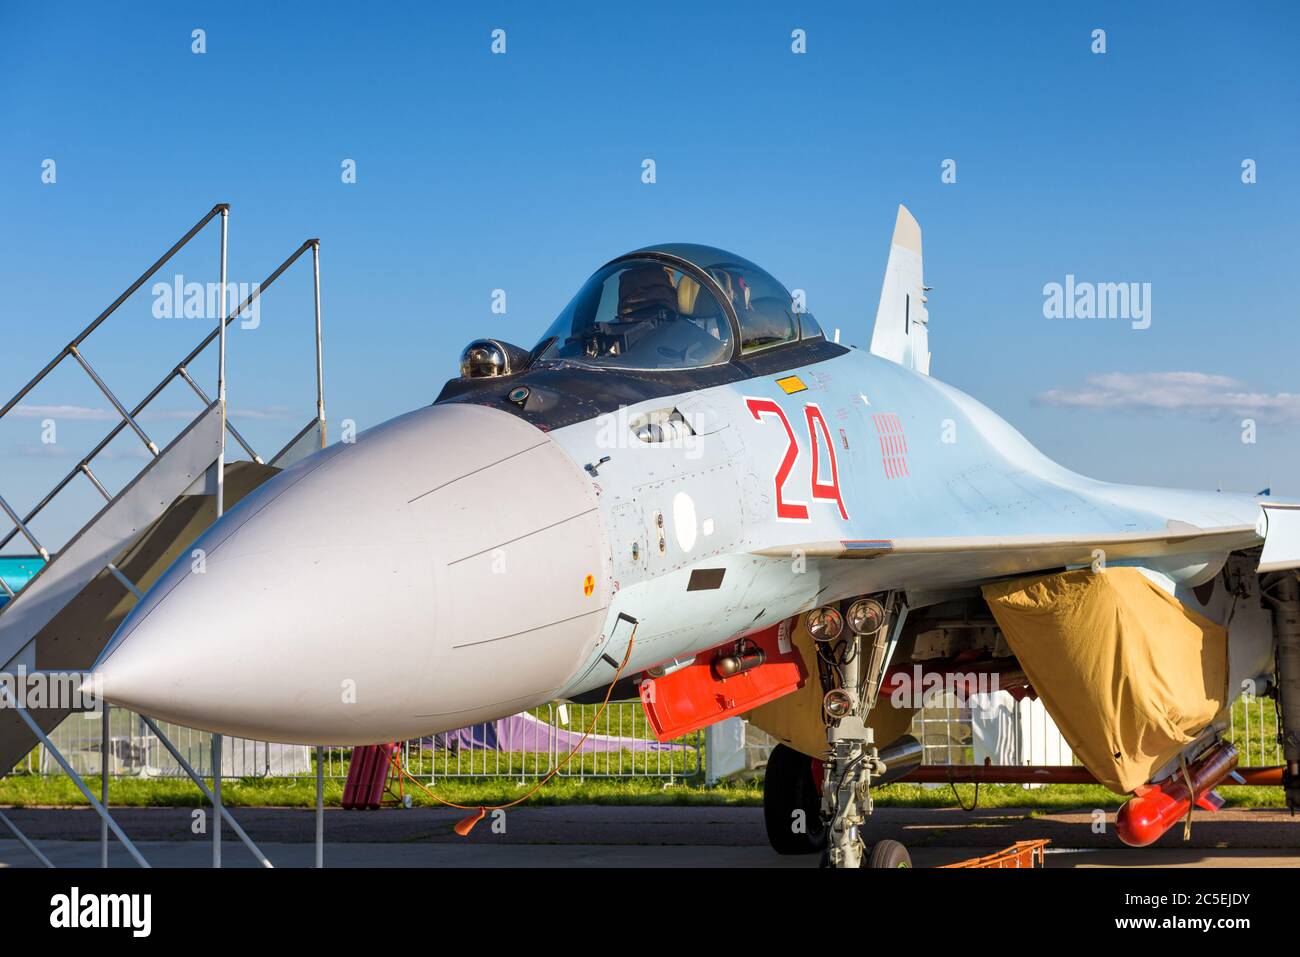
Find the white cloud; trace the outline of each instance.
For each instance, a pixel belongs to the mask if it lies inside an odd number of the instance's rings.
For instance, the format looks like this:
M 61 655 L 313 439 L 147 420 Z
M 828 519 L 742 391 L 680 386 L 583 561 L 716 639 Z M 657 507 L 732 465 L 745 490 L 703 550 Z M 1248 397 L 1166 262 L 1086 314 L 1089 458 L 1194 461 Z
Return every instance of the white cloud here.
M 1114 409 L 1136 411 L 1181 411 L 1209 417 L 1244 416 L 1267 420 L 1300 423 L 1300 393 L 1268 393 L 1247 390 L 1239 381 L 1227 376 L 1195 372 L 1151 372 L 1147 373 L 1108 373 L 1089 376 L 1084 387 L 1073 390 L 1052 389 L 1035 397 L 1037 401 L 1051 405 L 1092 409 Z
M 60 446 L 52 444 L 44 444 L 40 445 L 27 445 L 19 447 L 18 454 L 28 458 L 62 458 L 67 456 L 71 453 Z
M 96 460 L 123 461 L 149 461 L 154 457 L 143 444 L 136 443 L 120 448 L 115 448 L 111 445 L 99 453 Z
M 270 420 L 283 420 L 291 417 L 291 410 L 282 406 L 252 407 L 232 407 L 229 411 L 229 416 L 237 422 L 241 419 Z M 192 410 L 177 409 L 171 410 L 145 410 L 139 417 L 141 421 L 162 421 L 169 420 L 189 422 L 198 417 L 202 410 L 196 407 Z
M 20 403 L 11 410 L 11 414 L 18 418 L 66 420 L 82 420 L 101 421 L 119 419 L 118 414 L 113 410 L 71 405 L 33 405 Z
M 94 421 L 120 421 L 121 417 L 116 410 L 72 405 L 36 405 L 20 403 L 10 411 L 15 418 Z M 284 406 L 267 406 L 263 407 L 231 407 L 230 416 L 235 419 L 282 420 L 292 418 L 292 410 Z M 192 421 L 201 413 L 201 409 L 147 409 L 138 416 L 138 421 Z
M 146 409 L 137 417 L 137 421 L 183 421 L 188 423 L 199 416 L 201 409 L 187 410 L 182 409 L 168 410 L 158 410 Z
M 269 406 L 265 407 L 231 407 L 230 416 L 235 419 L 282 420 L 292 418 L 293 414 L 290 408 L 282 406 Z M 307 416 L 306 412 L 303 416 L 305 422 Z

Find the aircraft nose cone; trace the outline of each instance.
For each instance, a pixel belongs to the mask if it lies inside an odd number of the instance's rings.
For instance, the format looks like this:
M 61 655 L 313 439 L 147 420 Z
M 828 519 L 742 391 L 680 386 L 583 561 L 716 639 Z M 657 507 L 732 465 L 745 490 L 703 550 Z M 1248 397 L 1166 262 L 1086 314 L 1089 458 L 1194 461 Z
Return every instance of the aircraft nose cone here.
M 184 552 L 125 620 L 95 666 L 106 698 L 115 704 L 185 725 L 256 739 L 309 744 L 360 744 L 413 737 L 496 717 L 547 701 L 569 680 L 597 646 L 612 590 L 609 558 L 593 483 L 546 434 L 511 414 L 474 405 L 448 404 L 417 410 L 303 461 L 251 493 Z

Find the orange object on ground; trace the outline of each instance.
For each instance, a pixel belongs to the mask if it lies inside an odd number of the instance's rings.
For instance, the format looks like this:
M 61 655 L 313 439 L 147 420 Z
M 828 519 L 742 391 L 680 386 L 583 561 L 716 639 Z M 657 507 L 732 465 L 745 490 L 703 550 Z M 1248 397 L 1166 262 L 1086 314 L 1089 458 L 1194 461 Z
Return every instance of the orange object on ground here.
M 486 815 L 486 807 L 479 807 L 475 812 L 462 819 L 455 824 L 453 829 L 459 835 L 463 837 L 468 836 L 472 830 Z
M 1045 849 L 1051 839 L 1036 839 L 1025 841 L 1018 841 L 1013 846 L 992 854 L 947 865 L 942 865 L 942 868 L 956 869 L 973 868 L 1040 868 L 1045 866 Z
M 798 689 L 808 677 L 801 657 L 791 638 L 791 622 L 783 623 L 698 655 L 691 664 L 660 677 L 643 679 L 639 688 L 642 703 L 657 740 L 667 741 L 729 717 L 743 713 Z M 740 667 L 748 669 L 727 674 L 727 666 L 735 667 L 737 662 L 745 662 Z

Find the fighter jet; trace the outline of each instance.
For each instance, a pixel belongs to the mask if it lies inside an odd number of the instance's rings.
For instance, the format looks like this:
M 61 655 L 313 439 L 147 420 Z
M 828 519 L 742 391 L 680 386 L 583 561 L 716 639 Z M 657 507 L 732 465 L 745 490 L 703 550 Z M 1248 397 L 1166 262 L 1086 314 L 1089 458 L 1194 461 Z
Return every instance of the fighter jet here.
M 920 226 L 900 206 L 868 349 L 838 343 L 793 292 L 751 261 L 710 246 L 665 243 L 622 255 L 598 269 L 530 350 L 494 338 L 473 341 L 436 401 L 318 452 L 259 487 L 205 532 L 141 599 L 94 667 L 110 702 L 182 724 L 255 739 L 313 744 L 371 744 L 447 731 L 558 700 L 639 694 L 656 732 L 668 737 L 743 713 L 781 740 L 768 768 L 765 803 L 770 839 L 781 852 L 819 852 L 830 867 L 907 865 L 906 849 L 862 836 L 873 787 L 915 766 L 920 746 L 902 733 L 919 701 L 910 692 L 929 675 L 993 676 L 1014 692 L 1039 695 L 1091 772 L 1117 790 L 1138 793 L 1123 833 L 1132 844 L 1151 841 L 1233 770 L 1223 711 L 1243 691 L 1276 694 L 1285 725 L 1285 787 L 1294 806 L 1300 791 L 1300 508 L 1252 496 L 1118 485 L 1083 477 L 1051 461 L 983 404 L 932 377 Z

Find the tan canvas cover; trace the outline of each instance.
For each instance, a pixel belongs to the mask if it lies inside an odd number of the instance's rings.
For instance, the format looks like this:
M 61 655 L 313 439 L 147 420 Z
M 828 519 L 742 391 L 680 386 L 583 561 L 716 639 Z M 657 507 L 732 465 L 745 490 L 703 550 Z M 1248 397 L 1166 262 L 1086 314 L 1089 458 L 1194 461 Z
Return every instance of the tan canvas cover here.
M 1153 773 L 1173 758 L 1211 722 L 1227 702 L 1227 630 L 1185 607 L 1134 567 L 1110 567 L 1099 573 L 1087 569 L 985 585 L 982 592 L 1017 659 L 1075 754 L 1102 783 L 1116 792 L 1125 793 L 1149 781 Z
M 823 694 L 818 676 L 815 643 L 804 626 L 804 616 L 800 616 L 792 634 L 792 641 L 800 653 L 809 676 L 801 688 L 757 708 L 743 716 L 758 728 L 792 748 L 811 757 L 825 758 L 828 747 L 822 707 Z M 883 695 L 868 717 L 868 726 L 873 729 L 875 741 L 880 748 L 886 746 L 908 731 L 915 710 L 895 708 Z

